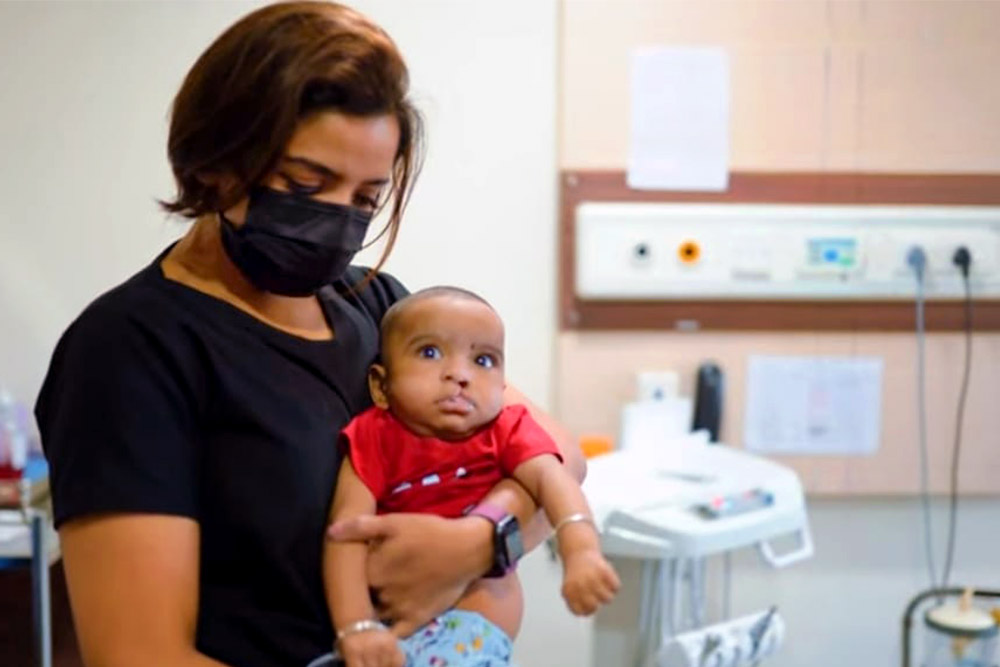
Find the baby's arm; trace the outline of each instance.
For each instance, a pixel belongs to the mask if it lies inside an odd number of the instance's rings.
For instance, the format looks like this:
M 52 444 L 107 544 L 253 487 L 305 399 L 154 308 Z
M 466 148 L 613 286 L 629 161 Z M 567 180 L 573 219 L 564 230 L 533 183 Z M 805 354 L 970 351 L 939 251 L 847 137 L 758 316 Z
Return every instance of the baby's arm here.
M 349 667 L 402 667 L 406 661 L 394 634 L 377 622 L 368 587 L 366 572 L 367 544 L 363 542 L 338 542 L 327 540 L 324 546 L 323 563 L 324 583 L 329 610 L 334 621 L 340 652 Z M 331 515 L 331 522 L 375 513 L 376 504 L 372 493 L 358 477 L 349 458 L 345 458 L 340 470 Z
M 551 524 L 557 527 L 557 538 L 564 569 L 563 595 L 571 611 L 578 615 L 591 615 L 602 604 L 610 602 L 621 584 L 614 570 L 601 554 L 599 538 L 592 521 L 589 507 L 578 483 L 554 456 L 546 454 L 534 457 L 517 466 L 513 475 L 536 500 L 544 510 Z M 560 525 L 560 521 L 575 515 L 585 515 L 589 519 Z

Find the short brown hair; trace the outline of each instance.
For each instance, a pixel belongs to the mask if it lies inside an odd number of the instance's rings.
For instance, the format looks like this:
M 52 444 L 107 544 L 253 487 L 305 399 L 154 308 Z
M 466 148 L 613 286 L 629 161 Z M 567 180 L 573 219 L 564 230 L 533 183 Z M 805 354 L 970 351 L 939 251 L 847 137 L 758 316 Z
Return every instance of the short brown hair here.
M 384 259 L 395 241 L 400 220 L 422 160 L 422 119 L 408 98 L 408 70 L 394 42 L 381 28 L 353 9 L 327 1 L 280 2 L 254 11 L 235 23 L 213 42 L 188 73 L 174 101 L 168 143 L 168 154 L 177 186 L 177 198 L 161 203 L 166 210 L 191 218 L 231 208 L 276 167 L 300 120 L 311 113 L 328 109 L 359 116 L 393 114 L 399 124 L 400 138 L 392 173 L 391 208 Z M 233 176 L 236 186 L 224 189 L 215 176 Z

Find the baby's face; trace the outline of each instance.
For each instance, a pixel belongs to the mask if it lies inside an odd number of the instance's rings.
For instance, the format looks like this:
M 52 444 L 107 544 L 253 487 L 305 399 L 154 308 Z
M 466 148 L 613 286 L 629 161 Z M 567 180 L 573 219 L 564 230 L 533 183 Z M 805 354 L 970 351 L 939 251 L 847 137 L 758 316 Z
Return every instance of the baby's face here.
M 504 332 L 501 320 L 488 305 L 474 300 L 443 294 L 417 301 L 400 314 L 400 319 L 384 345 L 386 377 L 383 387 L 390 410 L 415 433 L 446 439 L 460 439 L 468 436 L 497 416 L 502 407 L 505 384 L 503 356 Z

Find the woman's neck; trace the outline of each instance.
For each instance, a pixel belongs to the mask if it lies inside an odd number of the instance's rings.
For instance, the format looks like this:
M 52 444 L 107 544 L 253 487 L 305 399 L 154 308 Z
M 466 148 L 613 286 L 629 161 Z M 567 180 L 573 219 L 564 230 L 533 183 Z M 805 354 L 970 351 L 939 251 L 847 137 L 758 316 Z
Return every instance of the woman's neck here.
M 253 286 L 230 259 L 223 248 L 217 216 L 203 216 L 195 221 L 186 235 L 176 244 L 162 261 L 161 266 L 165 277 L 229 303 L 271 326 L 300 337 L 315 340 L 331 339 L 333 334 L 316 296 L 290 297 L 264 292 Z

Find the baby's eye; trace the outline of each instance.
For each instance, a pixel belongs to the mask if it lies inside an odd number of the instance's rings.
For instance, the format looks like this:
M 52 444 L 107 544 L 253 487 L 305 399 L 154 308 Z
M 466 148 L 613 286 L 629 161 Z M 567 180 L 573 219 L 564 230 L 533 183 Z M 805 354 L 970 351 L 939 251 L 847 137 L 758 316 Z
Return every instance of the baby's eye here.
M 425 345 L 419 349 L 419 356 L 426 359 L 440 359 L 442 355 L 440 349 L 434 345 Z
M 494 356 L 489 354 L 482 354 L 476 357 L 475 363 L 485 368 L 494 368 L 496 365 L 496 360 Z

